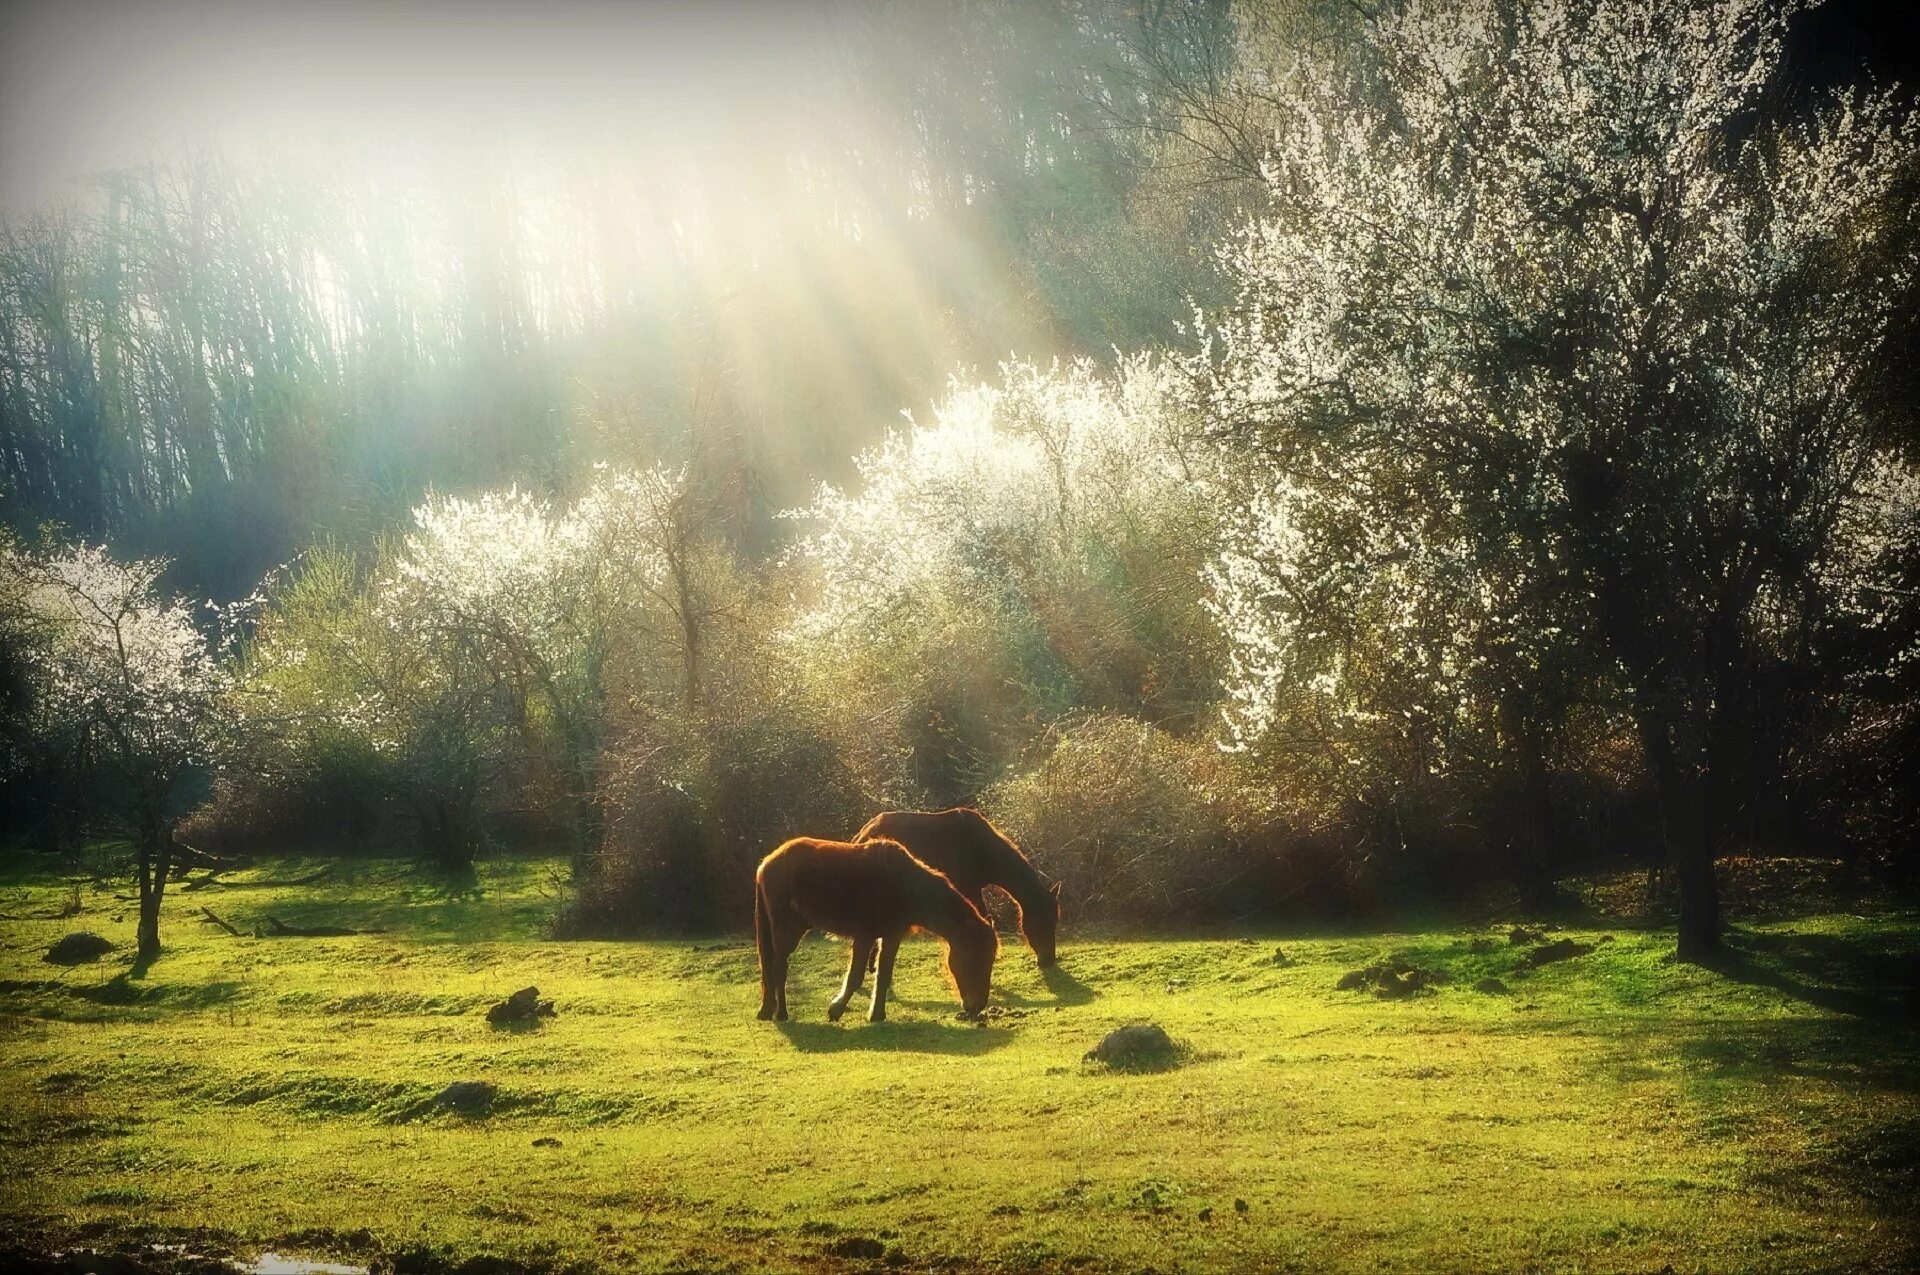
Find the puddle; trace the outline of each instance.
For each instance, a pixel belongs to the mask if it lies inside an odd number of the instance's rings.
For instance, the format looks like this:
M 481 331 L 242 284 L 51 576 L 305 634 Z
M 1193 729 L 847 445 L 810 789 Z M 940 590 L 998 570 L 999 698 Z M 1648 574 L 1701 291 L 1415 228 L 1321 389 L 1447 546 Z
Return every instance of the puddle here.
M 236 1259 L 231 1264 L 244 1275 L 367 1275 L 368 1267 L 364 1265 L 337 1263 L 282 1255 L 271 1252 L 263 1252 L 250 1263 Z
M 332 1262 L 265 1252 L 250 1260 L 239 1258 L 213 1259 L 194 1254 L 187 1245 L 149 1245 L 141 1254 L 152 1254 L 161 1270 L 167 1270 L 183 1260 L 199 1262 L 222 1261 L 241 1275 L 369 1275 L 367 1265 Z M 70 1271 L 77 1275 L 101 1269 L 114 1269 L 111 1265 L 102 1267 L 102 1255 L 94 1249 L 55 1251 L 47 1257 L 57 1270 Z

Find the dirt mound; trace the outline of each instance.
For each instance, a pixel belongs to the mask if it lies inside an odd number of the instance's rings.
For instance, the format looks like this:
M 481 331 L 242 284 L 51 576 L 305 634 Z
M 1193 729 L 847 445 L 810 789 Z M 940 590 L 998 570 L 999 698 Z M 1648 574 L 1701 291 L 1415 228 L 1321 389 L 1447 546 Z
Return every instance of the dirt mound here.
M 449 1084 L 428 1102 L 431 1107 L 473 1117 L 488 1115 L 491 1111 L 498 1090 L 492 1083 L 484 1081 L 458 1081 Z
M 1521 959 L 1521 965 L 1530 968 L 1536 968 L 1546 964 L 1587 955 L 1595 950 L 1595 945 L 1580 943 L 1571 939 L 1561 939 L 1554 942 L 1541 945 L 1526 953 Z
M 44 962 L 58 965 L 69 966 L 93 962 L 114 949 L 114 944 L 100 935 L 90 932 L 82 931 L 67 934 L 55 942 L 43 957 Z
M 1117 1070 L 1160 1070 L 1176 1065 L 1180 1060 L 1180 1050 L 1164 1030 L 1156 1024 L 1130 1024 L 1111 1032 L 1094 1048 L 1085 1055 L 1083 1061 L 1102 1063 Z
M 877 1259 L 882 1257 L 886 1250 L 886 1245 L 877 1239 L 859 1236 L 850 1236 L 832 1241 L 825 1246 L 825 1250 L 830 1256 L 854 1259 Z
M 1372 990 L 1376 996 L 1386 999 L 1406 998 L 1448 982 L 1449 978 L 1444 970 L 1433 970 L 1417 966 L 1402 958 L 1392 957 L 1346 973 L 1336 983 L 1336 990 Z

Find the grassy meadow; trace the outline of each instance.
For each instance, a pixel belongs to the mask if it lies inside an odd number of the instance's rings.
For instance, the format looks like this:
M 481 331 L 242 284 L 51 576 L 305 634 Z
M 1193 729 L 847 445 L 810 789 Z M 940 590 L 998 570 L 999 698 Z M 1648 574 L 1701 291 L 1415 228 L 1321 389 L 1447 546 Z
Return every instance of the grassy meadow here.
M 160 962 L 132 972 L 133 909 L 123 883 L 13 853 L 0 889 L 7 918 L 80 908 L 73 918 L 0 920 L 0 1239 L 37 1248 L 185 1243 L 196 1253 L 296 1252 L 388 1269 L 1231 1271 L 1253 1269 L 1708 1271 L 1898 1269 L 1920 1258 L 1920 1051 L 1908 991 L 1920 916 L 1888 909 L 1771 919 L 1735 933 L 1740 959 L 1717 973 L 1669 962 L 1672 935 L 1586 920 L 1549 934 L 1595 944 L 1592 953 L 1530 969 L 1501 917 L 1395 933 L 1354 931 L 1181 941 L 1108 941 L 1068 932 L 1059 972 L 1044 979 L 1016 938 L 1005 946 L 986 1025 L 959 1022 L 930 941 L 903 954 L 890 1022 L 824 1021 L 845 947 L 810 937 L 796 959 L 793 1023 L 756 1022 L 755 955 L 745 939 L 555 943 L 542 934 L 564 878 L 559 860 L 499 858 L 457 881 L 381 859 L 321 863 L 272 859 L 218 887 L 168 893 Z M 1111 1028 L 1140 1019 L 1161 1023 L 1185 1049 L 1180 1066 L 1146 1074 L 1112 1072 L 1082 1057 Z M 1397 1000 L 1335 986 L 1344 973 L 1394 955 L 1448 977 L 1437 989 Z M 524 1031 L 490 1027 L 485 1008 L 527 983 L 557 1003 L 558 1015 Z M 82 928 L 120 945 L 97 963 L 62 969 L 40 959 L 51 941 Z M 496 1085 L 490 1112 L 438 1109 L 433 1096 L 461 1079 Z M 333 938 L 251 936 L 268 919 L 385 931 Z M 205 906 L 246 934 L 236 938 L 202 917 Z

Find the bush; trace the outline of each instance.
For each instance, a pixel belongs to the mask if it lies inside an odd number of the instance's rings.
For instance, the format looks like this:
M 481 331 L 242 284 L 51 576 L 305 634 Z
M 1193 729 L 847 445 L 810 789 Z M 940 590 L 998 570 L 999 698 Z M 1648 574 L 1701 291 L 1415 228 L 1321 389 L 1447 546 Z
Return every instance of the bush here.
M 1131 717 L 1094 716 L 1060 733 L 1047 757 L 1033 771 L 993 787 L 983 803 L 1045 873 L 1066 883 L 1063 895 L 1076 915 L 1121 922 L 1162 923 L 1199 917 L 1228 918 L 1262 910 L 1279 902 L 1285 879 L 1303 863 L 1290 860 L 1287 826 L 1276 802 L 1235 760 L 1208 741 L 1184 739 Z
M 806 692 L 788 652 L 773 638 L 742 624 L 714 628 L 703 699 L 694 710 L 672 697 L 627 694 L 616 716 L 620 732 L 608 746 L 597 796 L 604 829 L 599 849 L 581 859 L 575 893 L 553 926 L 560 937 L 621 936 L 649 932 L 751 927 L 753 874 L 762 856 L 793 835 L 849 838 L 884 802 L 884 775 L 898 758 L 850 719 L 844 705 Z

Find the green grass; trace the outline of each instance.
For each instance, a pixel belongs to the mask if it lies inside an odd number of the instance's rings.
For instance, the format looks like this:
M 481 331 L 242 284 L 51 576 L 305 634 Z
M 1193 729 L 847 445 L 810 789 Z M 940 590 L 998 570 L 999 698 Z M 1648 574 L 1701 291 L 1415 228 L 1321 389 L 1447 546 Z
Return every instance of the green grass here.
M 562 880 L 556 862 L 510 858 L 451 883 L 392 861 L 343 862 L 319 883 L 169 893 L 163 958 L 138 978 L 129 970 L 132 906 L 85 882 L 77 918 L 0 921 L 0 1236 L 42 1245 L 186 1240 L 204 1251 L 284 1251 L 447 1265 L 483 1253 L 552 1268 L 768 1270 L 1526 1270 L 1675 1271 L 1898 1269 L 1920 1256 L 1910 1205 L 1920 1181 L 1920 1047 L 1905 998 L 1920 940 L 1913 913 L 1808 916 L 1740 931 L 1740 959 L 1720 973 L 1670 963 L 1671 934 L 1574 928 L 1554 934 L 1602 942 L 1591 955 L 1527 971 L 1499 931 L 1483 928 L 1214 941 L 1066 942 L 1059 976 L 1043 980 L 1023 948 L 1007 945 L 987 1026 L 961 1024 L 928 941 L 903 955 L 891 1022 L 824 1022 L 844 947 L 810 938 L 796 960 L 793 1024 L 757 1023 L 754 955 L 748 942 L 557 943 L 540 936 Z M 1184 1049 L 1182 1066 L 1153 1074 L 1109 1074 L 1080 1059 L 1114 1025 L 1158 1021 Z M 1394 954 L 1451 977 L 1438 991 L 1399 1001 L 1333 989 L 1340 974 Z M 37 857 L 11 853 L 0 873 L 0 911 L 16 916 L 61 907 L 72 893 Z M 265 918 L 390 930 L 349 939 L 234 938 L 199 918 L 203 903 L 245 931 Z M 558 1002 L 559 1016 L 528 1032 L 490 1029 L 484 1007 L 529 982 Z M 97 965 L 61 969 L 38 959 L 56 936 L 81 927 L 121 944 Z M 427 1098 L 463 1078 L 493 1081 L 500 1095 L 486 1119 L 431 1112 Z M 267 882 L 304 876 L 318 863 L 277 860 L 251 875 Z M 1483 976 L 1505 980 L 1507 995 L 1471 990 Z

